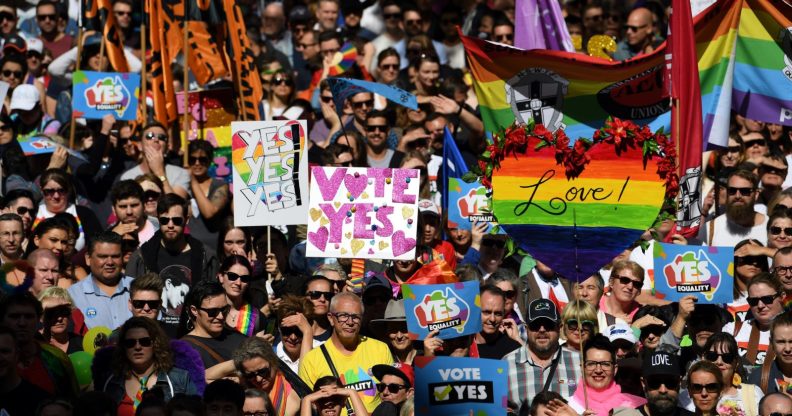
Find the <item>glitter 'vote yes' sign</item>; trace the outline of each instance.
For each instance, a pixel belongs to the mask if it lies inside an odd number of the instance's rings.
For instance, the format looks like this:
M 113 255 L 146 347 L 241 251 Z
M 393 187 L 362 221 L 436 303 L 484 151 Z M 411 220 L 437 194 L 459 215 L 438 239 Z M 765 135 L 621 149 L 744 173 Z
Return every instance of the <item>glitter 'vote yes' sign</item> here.
M 415 253 L 418 210 L 417 206 L 420 176 L 419 171 L 413 169 L 354 168 L 313 167 L 311 172 L 310 203 L 308 226 L 308 241 L 306 255 L 312 257 L 331 257 L 397 259 L 414 259 Z

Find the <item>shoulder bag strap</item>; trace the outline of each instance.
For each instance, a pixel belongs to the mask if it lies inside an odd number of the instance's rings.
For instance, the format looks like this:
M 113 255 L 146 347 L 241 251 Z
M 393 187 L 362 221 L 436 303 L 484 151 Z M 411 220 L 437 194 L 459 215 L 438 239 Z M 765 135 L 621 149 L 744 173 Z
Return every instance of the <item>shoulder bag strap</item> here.
M 760 388 L 765 394 L 768 394 L 768 390 L 770 377 L 770 372 L 775 356 L 773 348 L 768 348 L 768 351 L 764 361 L 761 369 Z
M 209 346 L 193 337 L 186 337 L 182 339 L 196 346 L 201 348 L 206 351 L 209 355 L 219 363 L 227 361 L 211 348 Z
M 334 377 L 340 380 L 340 378 L 331 358 L 324 343 L 320 347 L 320 348 L 329 367 Z M 354 410 L 351 405 L 349 400 L 345 400 L 345 404 L 348 416 L 351 416 L 355 414 Z
M 741 328 L 744 321 L 739 321 L 735 320 L 734 325 L 732 336 L 733 336 L 736 338 L 739 333 Z
M 549 391 L 550 386 L 553 379 L 563 352 L 559 346 L 559 349 L 557 355 L 552 362 L 550 368 L 549 372 L 542 391 Z
M 760 331 L 755 321 L 751 322 L 751 330 L 749 339 L 749 343 L 746 355 L 746 359 L 748 360 L 750 364 L 755 365 L 757 357 L 760 337 Z

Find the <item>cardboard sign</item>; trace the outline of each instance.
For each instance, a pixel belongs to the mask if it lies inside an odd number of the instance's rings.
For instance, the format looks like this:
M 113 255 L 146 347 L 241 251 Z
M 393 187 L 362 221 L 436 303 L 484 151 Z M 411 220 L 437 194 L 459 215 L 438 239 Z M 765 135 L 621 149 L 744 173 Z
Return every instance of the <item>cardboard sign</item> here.
M 495 223 L 495 218 L 489 207 L 489 200 L 486 187 L 477 182 L 475 183 L 467 183 L 458 178 L 449 178 L 448 228 L 456 228 L 460 230 L 471 230 L 473 221 Z
M 432 330 L 439 329 L 438 338 L 449 339 L 477 333 L 481 331 L 481 307 L 478 281 L 433 285 L 418 285 L 402 284 L 402 292 L 405 304 L 405 310 L 409 335 L 411 339 L 424 340 Z
M 310 217 L 308 221 L 307 256 L 312 257 L 398 259 L 411 260 L 415 258 L 420 172 L 415 169 L 353 168 L 313 167 L 310 194 Z
M 727 303 L 733 301 L 734 264 L 734 247 L 720 247 L 685 245 L 679 245 L 655 242 L 654 247 L 654 278 L 655 288 L 658 293 L 665 295 L 664 300 L 677 301 L 687 295 L 696 295 L 700 303 Z
M 305 147 L 307 135 L 307 123 L 303 120 L 298 121 L 266 121 L 236 122 L 232 123 L 234 221 L 236 226 L 251 226 L 304 224 L 308 213 L 307 188 L 308 161 Z
M 200 140 L 207 140 L 215 147 L 213 160 L 209 170 L 209 176 L 224 180 L 228 183 L 232 183 L 231 166 L 232 151 L 231 130 L 230 124 L 236 120 L 234 91 L 230 89 L 211 89 L 213 90 L 194 91 L 190 92 L 188 98 L 188 106 L 190 118 L 190 129 L 185 140 L 185 132 L 180 132 L 181 145 L 183 149 L 187 149 L 187 141 Z M 176 94 L 177 111 L 180 115 L 184 114 L 184 104 L 183 91 Z
M 73 76 L 73 111 L 75 118 L 100 119 L 110 113 L 118 120 L 136 120 L 140 85 L 140 75 L 135 73 L 120 73 L 81 71 L 76 71 Z
M 415 373 L 415 415 L 420 416 L 467 416 L 471 414 L 478 416 L 506 415 L 507 410 L 507 379 L 508 367 L 506 361 L 489 359 L 458 357 L 429 357 L 419 356 L 414 359 Z

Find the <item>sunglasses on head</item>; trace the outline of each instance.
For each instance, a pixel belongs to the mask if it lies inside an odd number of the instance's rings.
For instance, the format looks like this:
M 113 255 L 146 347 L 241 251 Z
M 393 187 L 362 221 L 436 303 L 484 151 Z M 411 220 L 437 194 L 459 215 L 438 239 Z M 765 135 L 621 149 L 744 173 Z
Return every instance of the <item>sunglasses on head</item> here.
M 239 279 L 244 283 L 248 283 L 252 280 L 250 275 L 240 275 L 236 273 L 228 271 L 225 274 L 228 280 L 231 281 L 235 281 Z
M 317 300 L 323 297 L 328 301 L 330 301 L 334 295 L 334 292 L 314 291 L 310 291 L 306 292 L 306 294 L 309 298 L 313 300 Z
M 733 363 L 737 356 L 733 353 L 718 353 L 714 351 L 708 351 L 703 354 L 704 359 L 711 362 L 716 362 L 720 356 L 724 363 Z
M 199 310 L 204 312 L 211 318 L 215 318 L 222 313 L 223 317 L 227 316 L 227 315 L 230 310 L 230 305 L 225 305 L 227 306 L 216 308 L 206 308 L 200 307 L 198 308 Z
M 260 369 L 252 372 L 245 372 L 244 371 L 243 376 L 245 379 L 252 380 L 258 377 L 263 378 L 261 379 L 266 379 L 270 377 L 271 370 L 270 367 L 264 367 Z
M 770 231 L 772 235 L 778 235 L 782 233 L 782 231 L 785 235 L 789 236 L 792 236 L 792 227 L 786 227 L 770 226 Z
M 144 200 L 147 201 L 154 200 L 158 200 L 161 195 L 161 193 L 156 191 L 150 190 L 146 190 L 148 191 L 144 191 Z
M 184 223 L 184 218 L 182 217 L 164 217 L 164 216 L 158 218 L 161 227 L 162 226 L 166 225 L 172 222 L 176 226 L 182 226 Z
M 131 300 L 132 305 L 135 309 L 139 310 L 143 310 L 147 305 L 150 310 L 156 310 L 160 308 L 161 304 L 161 300 Z
M 614 276 L 614 278 L 618 280 L 620 284 L 625 285 L 632 284 L 635 289 L 641 290 L 643 286 L 643 281 L 639 280 L 633 280 L 632 278 L 624 276 Z
M 773 302 L 779 295 L 777 292 L 776 294 L 756 297 L 747 297 L 747 303 L 752 307 L 758 306 L 760 301 L 765 305 L 769 305 L 773 303 Z
M 484 247 L 501 249 L 505 247 L 506 242 L 504 240 L 494 239 L 485 239 L 481 241 L 481 246 Z
M 766 257 L 759 255 L 757 256 L 735 256 L 735 266 L 753 265 L 754 266 L 759 267 L 767 262 Z
M 680 378 L 671 376 L 651 376 L 647 378 L 646 377 L 645 381 L 648 390 L 658 390 L 661 386 L 665 385 L 668 390 L 678 390 L 680 386 Z
M 705 384 L 691 383 L 688 387 L 688 391 L 693 394 L 700 394 L 704 389 L 709 393 L 719 393 L 722 387 L 719 383 L 709 383 Z
M 130 338 L 124 339 L 123 344 L 126 349 L 131 349 L 135 347 L 139 344 L 142 347 L 152 347 L 153 341 L 151 337 L 142 337 L 140 338 Z
M 201 165 L 206 166 L 210 164 L 210 161 L 208 157 L 204 156 L 199 156 L 197 157 L 193 156 L 189 156 L 188 159 L 188 164 L 191 166 L 197 163 Z
M 407 386 L 399 384 L 393 383 L 386 384 L 384 383 L 377 383 L 376 387 L 379 393 L 382 393 L 387 387 L 388 391 L 392 394 L 397 394 L 400 390 L 405 389 L 407 389 Z
M 163 133 L 156 134 L 152 132 L 148 132 L 150 133 L 146 133 L 144 137 L 148 140 L 152 140 L 157 139 L 164 142 L 167 142 L 168 138 L 167 134 L 163 134 Z

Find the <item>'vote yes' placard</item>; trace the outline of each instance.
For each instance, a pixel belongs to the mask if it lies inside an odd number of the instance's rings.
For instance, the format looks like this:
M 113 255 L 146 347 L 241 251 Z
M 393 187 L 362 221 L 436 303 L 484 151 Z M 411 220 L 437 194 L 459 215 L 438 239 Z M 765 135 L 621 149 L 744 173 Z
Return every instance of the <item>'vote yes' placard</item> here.
M 440 414 L 451 416 L 469 416 L 471 409 L 474 415 L 479 416 L 505 415 L 507 410 L 507 364 L 504 360 L 458 357 L 430 357 L 420 356 L 415 358 L 415 414 L 421 416 L 432 416 Z

